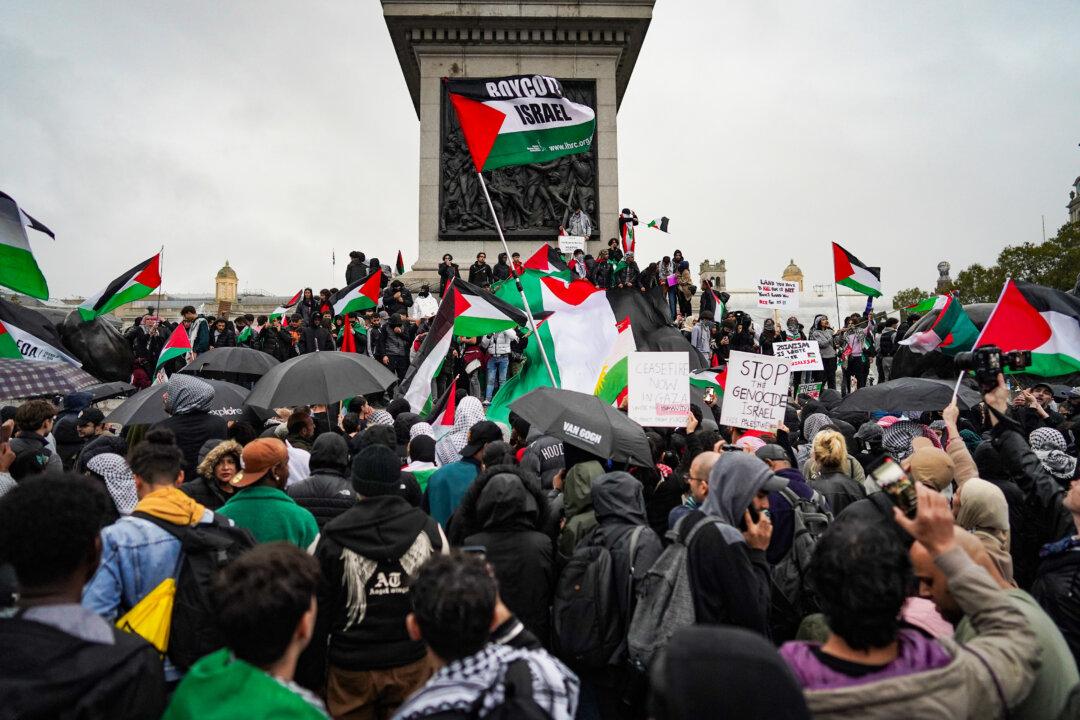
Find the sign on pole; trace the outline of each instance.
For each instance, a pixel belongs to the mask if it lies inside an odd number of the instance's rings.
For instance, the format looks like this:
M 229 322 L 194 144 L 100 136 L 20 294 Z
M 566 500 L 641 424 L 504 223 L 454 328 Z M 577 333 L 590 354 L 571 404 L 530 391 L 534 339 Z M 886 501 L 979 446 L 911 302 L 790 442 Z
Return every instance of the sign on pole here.
M 788 360 L 793 371 L 825 370 L 820 354 L 820 349 L 817 341 L 800 340 L 773 343 L 773 356 Z
M 562 253 L 566 255 L 572 255 L 575 250 L 585 250 L 585 245 L 587 238 L 584 236 L 560 235 L 558 239 L 559 248 Z
M 769 431 L 773 430 L 783 423 L 788 392 L 792 371 L 788 361 L 781 358 L 731 350 L 727 370 L 727 378 L 720 423 L 732 427 Z
M 797 282 L 771 279 L 759 279 L 757 286 L 759 308 L 787 308 L 794 309 L 798 308 L 798 298 L 799 288 Z
M 689 354 L 685 352 L 633 352 L 628 355 L 628 393 L 627 397 L 629 417 L 643 426 L 666 427 L 685 427 L 690 407 L 689 385 L 687 378 L 689 371 Z

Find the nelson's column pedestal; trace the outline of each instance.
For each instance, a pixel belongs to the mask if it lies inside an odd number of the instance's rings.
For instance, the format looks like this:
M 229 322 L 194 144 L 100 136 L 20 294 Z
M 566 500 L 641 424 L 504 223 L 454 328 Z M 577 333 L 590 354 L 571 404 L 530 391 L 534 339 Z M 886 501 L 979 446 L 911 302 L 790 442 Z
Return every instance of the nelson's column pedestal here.
M 597 131 L 591 151 L 544 164 L 505 168 L 484 174 L 511 249 L 526 258 L 542 242 L 552 242 L 576 205 L 585 209 L 595 227 L 588 246 L 593 253 L 618 231 L 617 113 L 651 19 L 654 0 L 587 0 L 498 2 L 489 0 L 381 0 L 386 23 L 420 123 L 419 259 L 405 279 L 413 284 L 433 277 L 443 253 L 451 253 L 465 275 L 477 252 L 484 251 L 493 265 L 502 248 L 442 82 L 443 77 L 487 77 L 540 74 L 558 77 L 570 99 L 596 108 Z

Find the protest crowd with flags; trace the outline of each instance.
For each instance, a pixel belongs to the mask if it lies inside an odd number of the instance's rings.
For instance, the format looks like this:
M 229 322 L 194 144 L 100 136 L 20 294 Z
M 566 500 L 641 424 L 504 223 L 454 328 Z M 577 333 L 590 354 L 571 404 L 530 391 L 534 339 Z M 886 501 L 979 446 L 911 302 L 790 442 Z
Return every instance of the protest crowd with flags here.
M 832 242 L 834 283 L 867 297 L 864 312 L 756 324 L 728 295 L 694 279 L 682 251 L 638 261 L 649 234 L 677 231 L 665 215 L 645 222 L 623 207 L 615 236 L 594 254 L 541 242 L 529 256 L 479 253 L 464 274 L 447 253 L 432 284 L 407 283 L 401 251 L 391 268 L 355 249 L 338 288 L 302 288 L 267 316 L 207 316 L 188 305 L 173 319 L 148 313 L 120 336 L 133 361 L 130 383 L 101 383 L 36 313 L 0 300 L 0 712 L 15 717 L 203 718 L 234 717 L 444 718 L 961 717 L 1063 718 L 1080 716 L 1080 473 L 1077 466 L 1080 364 L 1080 296 L 1009 278 L 992 308 L 965 307 L 955 294 L 925 298 L 898 317 L 873 312 L 884 272 Z M 554 77 L 521 77 L 446 81 L 480 184 L 492 168 L 546 161 L 588 149 L 595 130 L 593 109 L 568 101 Z M 37 297 L 49 297 L 26 230 L 54 234 L 0 192 L 0 285 Z M 117 307 L 149 296 L 161 285 L 164 249 L 106 283 L 65 321 L 88 332 Z M 930 378 L 902 372 L 900 359 L 933 359 L 947 372 Z M 578 214 L 561 234 L 591 236 L 592 219 Z

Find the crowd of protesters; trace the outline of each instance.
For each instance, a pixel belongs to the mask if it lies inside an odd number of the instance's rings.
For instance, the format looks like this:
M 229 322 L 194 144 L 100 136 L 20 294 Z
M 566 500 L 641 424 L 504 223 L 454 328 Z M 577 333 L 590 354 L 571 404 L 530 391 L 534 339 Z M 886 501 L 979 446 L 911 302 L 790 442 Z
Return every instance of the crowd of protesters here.
M 173 374 L 166 384 L 167 421 L 114 428 L 85 393 L 0 409 L 0 714 L 11 717 L 134 718 L 703 718 L 707 717 L 1070 718 L 1080 714 L 1080 483 L 1076 443 L 1080 393 L 1063 394 L 1046 384 L 1012 392 L 1001 377 L 976 408 L 923 412 L 888 406 L 870 414 L 837 411 L 842 394 L 828 381 L 818 398 L 792 392 L 783 424 L 771 434 L 725 427 L 714 397 L 692 406 L 684 428 L 644 428 L 653 457 L 643 466 L 592 454 L 511 414 L 508 426 L 485 419 L 483 403 L 506 372 L 498 361 L 482 389 L 458 382 L 453 427 L 438 432 L 402 399 L 370 394 L 336 406 L 297 406 L 225 421 L 207 412 L 215 389 L 197 377 Z M 808 334 L 796 318 L 756 333 L 747 315 L 734 310 L 717 323 L 706 309 L 684 330 L 693 346 L 722 363 L 731 348 L 765 352 L 780 339 L 815 339 L 857 386 L 906 329 L 851 317 L 839 336 L 819 317 Z M 902 512 L 879 471 L 885 453 L 913 485 Z M 463 363 L 477 344 L 494 356 L 511 355 L 519 334 L 458 341 Z M 319 339 L 321 309 L 314 294 L 300 301 L 298 334 Z M 189 327 L 213 341 L 238 342 L 236 327 L 192 315 Z M 384 327 L 424 324 L 383 309 L 365 320 L 356 343 Z M 407 314 L 421 298 L 388 282 L 383 307 L 399 301 Z M 468 271 L 478 285 L 500 280 L 507 257 L 493 268 Z M 372 354 L 398 370 L 381 339 Z M 264 321 L 251 335 L 283 331 Z

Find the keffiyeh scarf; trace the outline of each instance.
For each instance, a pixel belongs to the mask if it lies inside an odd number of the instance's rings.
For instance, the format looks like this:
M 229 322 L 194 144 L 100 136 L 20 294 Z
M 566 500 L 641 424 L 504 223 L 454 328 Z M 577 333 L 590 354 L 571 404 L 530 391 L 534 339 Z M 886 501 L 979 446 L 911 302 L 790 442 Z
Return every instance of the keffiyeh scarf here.
M 1072 480 L 1075 475 L 1077 459 L 1065 453 L 1067 447 L 1064 437 L 1058 430 L 1052 428 L 1044 427 L 1034 430 L 1029 437 L 1029 443 L 1044 468 L 1058 480 Z
M 104 478 L 107 490 L 118 510 L 121 515 L 130 515 L 138 502 L 133 474 L 124 458 L 117 454 L 111 453 L 102 453 L 91 458 L 87 463 L 87 468 L 92 472 Z
M 467 445 L 469 429 L 478 422 L 485 419 L 484 409 L 479 399 L 472 396 L 465 396 L 455 408 L 455 422 L 450 432 L 436 442 L 436 459 L 440 465 L 446 465 L 460 460 L 460 450 Z

